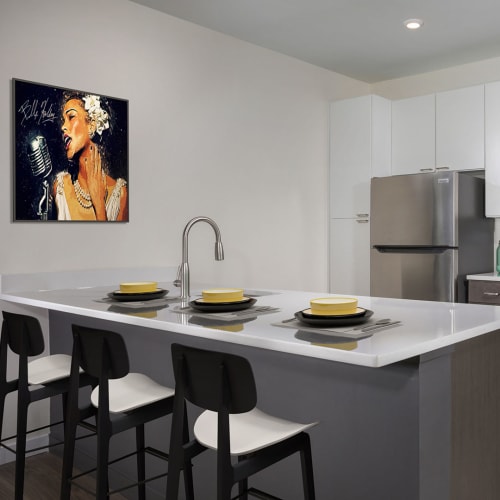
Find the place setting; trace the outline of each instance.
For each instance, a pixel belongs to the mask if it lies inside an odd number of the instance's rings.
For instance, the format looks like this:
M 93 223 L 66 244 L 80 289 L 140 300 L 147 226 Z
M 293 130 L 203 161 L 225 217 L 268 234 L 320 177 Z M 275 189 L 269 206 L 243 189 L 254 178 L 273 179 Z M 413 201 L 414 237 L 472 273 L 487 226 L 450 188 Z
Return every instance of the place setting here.
M 272 323 L 276 326 L 297 329 L 303 332 L 311 332 L 316 334 L 350 338 L 355 339 L 365 338 L 375 332 L 400 325 L 401 321 L 394 321 L 389 318 L 374 319 L 374 311 L 358 306 L 358 299 L 354 297 L 322 297 L 310 299 L 310 307 L 295 313 L 293 318 L 286 319 L 278 323 Z
M 158 283 L 154 281 L 146 281 L 142 282 L 124 282 L 119 284 L 119 289 L 107 293 L 107 296 L 96 301 L 110 304 L 109 310 L 115 312 L 140 312 L 156 311 L 168 307 L 168 301 L 176 299 L 167 297 L 169 290 L 158 287 Z
M 202 290 L 202 296 L 190 301 L 187 306 L 178 306 L 173 309 L 174 312 L 203 316 L 207 316 L 225 321 L 231 321 L 249 319 L 254 319 L 257 315 L 275 312 L 279 311 L 279 308 L 268 306 L 255 306 L 257 299 L 253 297 L 248 297 L 244 295 L 244 290 L 240 288 L 214 288 L 210 289 Z
M 163 298 L 170 291 L 158 287 L 158 283 L 153 281 L 146 282 L 140 282 L 120 283 L 119 289 L 106 294 L 110 299 L 121 302 L 143 302 Z

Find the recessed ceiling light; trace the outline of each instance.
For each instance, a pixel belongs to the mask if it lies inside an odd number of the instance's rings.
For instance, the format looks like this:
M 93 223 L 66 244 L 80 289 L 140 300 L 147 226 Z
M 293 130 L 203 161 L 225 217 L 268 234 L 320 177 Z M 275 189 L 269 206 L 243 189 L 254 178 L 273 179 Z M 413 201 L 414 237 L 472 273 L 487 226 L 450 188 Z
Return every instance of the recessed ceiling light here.
M 415 18 L 413 19 L 409 19 L 405 21 L 404 20 L 404 25 L 405 25 L 407 29 L 413 30 L 418 29 L 423 25 L 423 21 L 421 19 L 417 19 Z

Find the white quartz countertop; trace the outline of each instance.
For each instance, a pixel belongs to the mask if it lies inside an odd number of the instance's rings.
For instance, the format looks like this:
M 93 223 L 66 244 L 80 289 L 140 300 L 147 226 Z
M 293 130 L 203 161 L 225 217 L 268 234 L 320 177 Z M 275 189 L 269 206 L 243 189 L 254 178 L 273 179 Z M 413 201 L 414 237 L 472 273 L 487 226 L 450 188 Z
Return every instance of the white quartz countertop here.
M 466 278 L 469 280 L 474 280 L 495 281 L 500 281 L 500 276 L 498 273 L 494 272 L 489 272 L 491 273 L 485 273 L 479 274 L 469 275 L 468 274 Z
M 374 332 L 371 336 L 359 340 L 343 339 L 329 335 L 312 334 L 295 329 L 278 327 L 272 325 L 293 317 L 295 312 L 308 308 L 310 298 L 328 295 L 323 293 L 291 291 L 271 291 L 267 294 L 257 294 L 256 306 L 269 306 L 280 308 L 276 312 L 260 315 L 244 320 L 237 326 L 233 323 L 230 329 L 222 322 L 218 326 L 205 315 L 194 315 L 174 311 L 180 306 L 178 289 L 166 282 L 158 286 L 170 290 L 167 301 L 137 304 L 132 307 L 109 299 L 107 294 L 115 290 L 117 286 L 107 286 L 31 291 L 1 291 L 0 300 L 56 311 L 91 317 L 193 336 L 267 349 L 293 354 L 370 367 L 380 367 L 430 352 L 495 330 L 500 329 L 500 306 L 419 301 L 365 297 L 358 297 L 360 307 L 373 311 L 372 320 L 386 318 L 402 322 L 398 326 Z M 192 286 L 192 294 L 196 296 L 196 288 Z

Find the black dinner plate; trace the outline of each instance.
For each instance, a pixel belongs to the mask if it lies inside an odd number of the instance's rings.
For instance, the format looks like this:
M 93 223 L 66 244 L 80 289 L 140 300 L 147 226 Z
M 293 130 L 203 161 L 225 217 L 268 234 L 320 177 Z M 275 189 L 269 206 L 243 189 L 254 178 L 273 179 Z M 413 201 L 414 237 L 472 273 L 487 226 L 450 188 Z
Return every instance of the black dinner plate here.
M 308 317 L 304 316 L 303 311 L 299 311 L 295 313 L 296 319 L 303 323 L 311 326 L 326 327 L 347 326 L 361 324 L 365 322 L 373 315 L 373 311 L 366 309 L 365 314 L 361 316 L 343 317 L 333 316 L 335 317 L 326 317 L 322 316 Z
M 162 289 L 158 289 L 152 292 L 132 293 L 124 293 L 117 290 L 110 293 L 108 293 L 108 297 L 118 301 L 128 302 L 137 301 L 144 301 L 156 299 L 160 298 L 166 295 L 169 290 Z
M 248 308 L 252 306 L 258 300 L 254 298 L 245 298 L 244 300 L 235 302 L 218 302 L 216 303 L 204 302 L 197 299 L 189 302 L 189 304 L 193 309 L 198 310 L 204 312 L 229 312 L 243 310 Z
M 358 307 L 359 311 L 355 313 L 343 315 L 323 315 L 313 314 L 305 311 L 309 311 L 312 309 L 306 309 L 302 311 L 303 316 L 306 318 L 322 318 L 329 319 L 333 318 L 338 319 L 350 318 L 364 316 L 366 315 L 367 310 L 363 308 Z

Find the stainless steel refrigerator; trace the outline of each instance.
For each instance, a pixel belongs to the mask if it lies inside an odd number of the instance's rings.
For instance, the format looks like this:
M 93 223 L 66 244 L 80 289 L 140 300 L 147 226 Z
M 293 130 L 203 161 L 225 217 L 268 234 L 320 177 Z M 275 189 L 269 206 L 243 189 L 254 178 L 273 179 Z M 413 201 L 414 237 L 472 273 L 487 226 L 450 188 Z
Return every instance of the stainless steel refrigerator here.
M 441 172 L 403 175 L 371 179 L 371 262 L 370 290 L 372 296 L 426 300 L 461 302 L 466 302 L 466 275 L 494 271 L 494 220 L 484 217 L 484 180 L 466 172 Z

